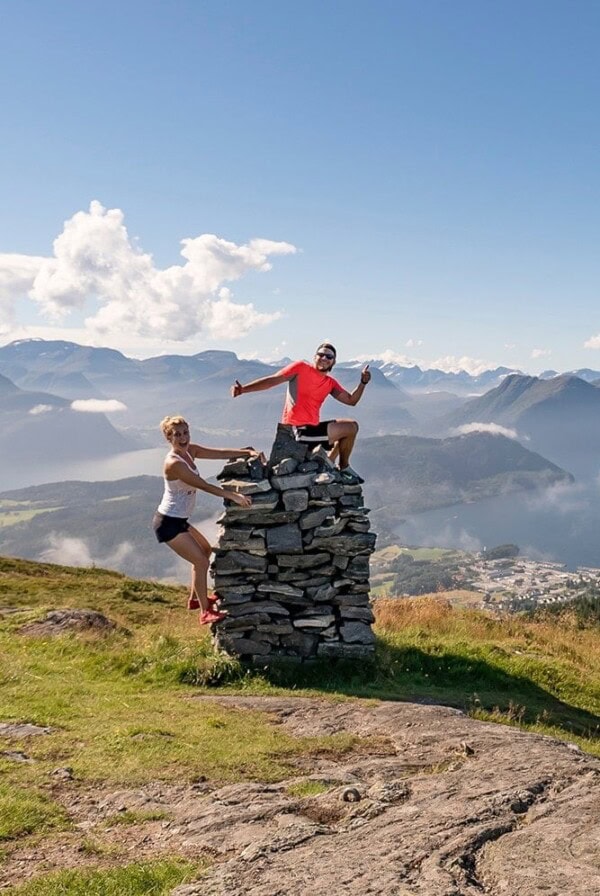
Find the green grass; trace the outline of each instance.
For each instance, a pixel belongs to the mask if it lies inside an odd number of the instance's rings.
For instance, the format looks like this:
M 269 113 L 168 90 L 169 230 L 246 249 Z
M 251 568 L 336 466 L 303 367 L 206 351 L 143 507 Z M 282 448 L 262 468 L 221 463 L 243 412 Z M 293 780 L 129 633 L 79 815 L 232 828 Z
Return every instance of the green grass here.
M 287 789 L 288 794 L 292 796 L 302 798 L 314 796 L 327 792 L 331 788 L 331 784 L 325 781 L 317 780 L 305 780 L 290 786 Z
M 107 869 L 68 870 L 41 876 L 21 885 L 3 890 L 4 896 L 162 896 L 169 893 L 175 886 L 197 879 L 203 867 L 198 864 L 174 858 L 153 863 L 137 863 L 117 868 Z
M 63 828 L 68 826 L 67 816 L 61 807 L 47 798 L 35 788 L 28 786 L 23 781 L 23 786 L 16 786 L 14 782 L 10 782 L 6 763 L 0 763 L 0 841 L 11 840 L 33 832 L 46 832 L 56 828 Z

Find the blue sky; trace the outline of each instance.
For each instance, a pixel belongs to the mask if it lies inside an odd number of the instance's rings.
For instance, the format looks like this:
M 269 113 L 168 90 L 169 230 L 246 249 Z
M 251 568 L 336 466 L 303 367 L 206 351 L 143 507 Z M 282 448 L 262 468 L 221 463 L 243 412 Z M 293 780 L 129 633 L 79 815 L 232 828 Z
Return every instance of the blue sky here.
M 343 358 L 391 353 L 423 363 L 476 368 L 500 363 L 530 371 L 600 366 L 600 200 L 600 63 L 600 3 L 583 0 L 356 2 L 132 2 L 44 2 L 0 3 L 0 97 L 4 128 L 0 149 L 0 342 L 35 334 L 112 345 L 137 356 L 219 347 L 268 358 L 309 355 L 321 337 L 335 340 Z M 220 240 L 195 242 L 184 260 L 180 241 L 214 233 Z M 70 223 L 54 258 L 53 242 Z M 102 209 L 120 209 L 123 216 L 109 217 Z

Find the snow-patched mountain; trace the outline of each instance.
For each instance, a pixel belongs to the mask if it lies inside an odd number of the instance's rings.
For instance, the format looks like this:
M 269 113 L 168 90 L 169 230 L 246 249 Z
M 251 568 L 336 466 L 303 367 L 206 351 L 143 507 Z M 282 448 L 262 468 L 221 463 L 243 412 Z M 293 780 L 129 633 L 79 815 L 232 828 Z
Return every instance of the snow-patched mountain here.
M 473 375 L 464 370 L 456 372 L 450 372 L 437 369 L 423 369 L 417 365 L 407 366 L 379 359 L 373 359 L 369 361 L 355 361 L 345 362 L 343 366 L 354 367 L 361 367 L 368 363 L 371 369 L 378 369 L 392 382 L 399 387 L 413 393 L 423 393 L 437 391 L 444 391 L 464 396 L 480 393 L 498 385 L 508 375 L 520 372 L 506 367 L 500 367 L 484 371 L 478 375 Z

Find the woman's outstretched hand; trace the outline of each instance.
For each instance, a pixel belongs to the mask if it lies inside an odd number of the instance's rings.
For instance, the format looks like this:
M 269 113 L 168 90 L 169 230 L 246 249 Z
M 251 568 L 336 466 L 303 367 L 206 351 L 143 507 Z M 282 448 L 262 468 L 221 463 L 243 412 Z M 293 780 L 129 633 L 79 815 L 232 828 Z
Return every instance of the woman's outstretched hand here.
M 233 398 L 240 396 L 243 392 L 243 387 L 239 380 L 235 380 L 234 384 L 231 387 L 230 391 Z
M 237 504 L 242 507 L 250 507 L 252 502 L 249 496 L 230 491 L 226 494 L 226 499 L 231 501 Z

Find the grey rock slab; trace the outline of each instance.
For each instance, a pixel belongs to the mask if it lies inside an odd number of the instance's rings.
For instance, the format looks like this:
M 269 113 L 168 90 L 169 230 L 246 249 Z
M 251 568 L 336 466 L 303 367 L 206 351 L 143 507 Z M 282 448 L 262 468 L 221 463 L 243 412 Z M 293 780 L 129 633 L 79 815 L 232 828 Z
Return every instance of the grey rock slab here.
M 301 529 L 303 530 L 315 528 L 321 525 L 325 520 L 333 517 L 333 511 L 328 507 L 307 511 L 300 516 L 299 524 Z
M 252 513 L 252 521 L 259 525 L 269 526 L 274 525 L 294 522 L 299 516 L 296 512 L 274 510 L 263 513 L 263 508 L 256 508 Z M 245 511 L 240 511 L 239 515 L 236 514 L 232 519 L 241 519 L 243 514 L 249 513 L 246 509 Z
M 282 497 L 284 507 L 288 511 L 301 512 L 307 509 L 309 497 L 307 489 L 289 489 L 291 490 L 284 491 Z
M 19 722 L 0 722 L 0 737 L 11 738 L 15 738 L 33 737 L 52 734 L 56 729 L 51 727 L 34 725 L 29 723 Z
M 226 479 L 221 482 L 222 488 L 231 490 L 240 494 L 249 495 L 253 495 L 259 493 L 269 492 L 271 488 L 267 479 L 258 481 L 252 480 Z
M 47 611 L 42 619 L 26 624 L 18 630 L 20 634 L 34 636 L 54 636 L 66 633 L 81 632 L 106 632 L 113 631 L 118 627 L 115 623 L 99 612 L 93 610 L 65 608 Z
M 279 491 L 283 491 L 291 489 L 301 489 L 310 487 L 313 483 L 314 479 L 314 474 L 294 474 L 283 476 L 271 476 L 271 484 L 273 488 Z
M 328 499 L 330 500 L 340 498 L 344 492 L 344 486 L 340 483 L 331 482 L 331 483 L 316 484 L 311 487 L 310 492 L 310 498 L 317 500 Z
M 280 622 L 273 621 L 267 624 L 261 624 L 257 626 L 257 631 L 263 633 L 271 633 L 279 635 L 289 634 L 294 631 L 292 624 L 288 620 L 284 620 Z
M 275 526 L 267 530 L 266 535 L 266 542 L 269 553 L 280 554 L 301 554 L 303 549 L 301 532 L 296 524 L 287 524 L 282 526 Z
M 375 637 L 370 626 L 361 622 L 345 622 L 340 628 L 340 633 L 344 642 L 349 643 L 374 644 Z
M 315 538 L 312 544 L 312 548 L 320 549 L 327 549 L 335 552 L 339 554 L 357 554 L 363 552 L 371 552 L 375 549 L 376 533 L 370 533 L 362 534 L 358 533 L 350 535 L 343 534 L 333 538 Z
M 371 624 L 376 620 L 370 607 L 365 607 L 348 606 L 341 608 L 340 613 L 342 620 L 355 620 Z
M 266 582 L 259 585 L 257 591 L 261 593 L 266 592 L 285 596 L 286 597 L 303 597 L 303 592 L 301 589 L 288 584 L 276 581 L 271 582 Z
M 246 539 L 221 541 L 216 549 L 219 552 L 234 550 L 239 551 L 244 551 L 257 556 L 266 556 L 267 552 L 266 544 L 264 538 L 250 538 Z
M 239 616 L 229 616 L 218 624 L 224 631 L 228 632 L 242 630 L 250 630 L 255 628 L 261 624 L 268 624 L 271 618 L 268 613 L 249 613 Z
M 219 644 L 225 647 L 228 652 L 241 656 L 252 655 L 257 655 L 262 656 L 270 653 L 271 646 L 269 642 L 259 640 L 251 638 L 236 638 L 228 634 L 222 634 L 219 632 L 218 638 Z
M 291 567 L 295 569 L 307 569 L 319 566 L 330 561 L 331 557 L 329 553 L 319 552 L 321 553 L 305 554 L 297 557 L 284 555 L 278 558 L 278 567 Z
M 255 600 L 243 605 L 233 607 L 231 611 L 237 617 L 250 613 L 265 613 L 274 616 L 289 616 L 289 610 L 276 601 L 268 600 Z
M 273 443 L 269 461 L 270 468 L 286 458 L 294 458 L 301 462 L 305 460 L 309 451 L 309 446 L 295 440 L 292 426 L 285 424 L 278 424 L 275 439 Z
M 330 537 L 339 535 L 345 528 L 348 523 L 345 519 L 339 518 L 334 520 L 331 524 L 320 525 L 316 528 L 314 533 L 315 537 Z
M 294 473 L 298 467 L 299 462 L 297 458 L 289 457 L 283 459 L 272 467 L 272 471 L 273 475 L 278 476 L 289 475 Z
M 230 571 L 235 574 L 243 572 L 265 572 L 267 567 L 267 562 L 265 558 L 260 557 L 236 550 L 217 554 L 214 564 L 215 571 L 219 573 Z
M 323 629 L 327 628 L 334 623 L 335 619 L 334 615 L 324 615 L 322 616 L 307 616 L 297 617 L 292 620 L 293 628 L 302 629 Z
M 320 467 L 318 463 L 309 460 L 304 462 L 300 464 L 298 468 L 298 472 L 305 473 L 313 473 L 319 471 Z

